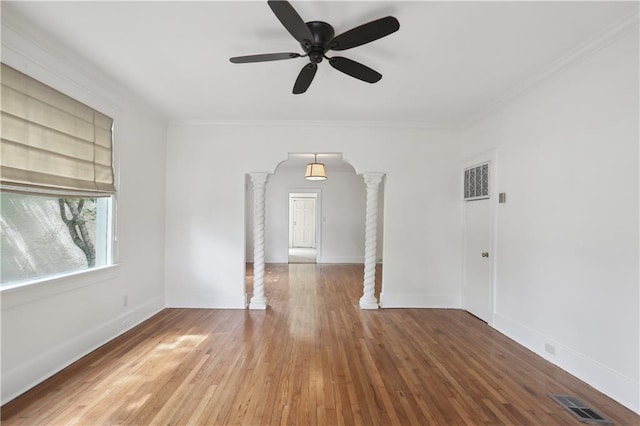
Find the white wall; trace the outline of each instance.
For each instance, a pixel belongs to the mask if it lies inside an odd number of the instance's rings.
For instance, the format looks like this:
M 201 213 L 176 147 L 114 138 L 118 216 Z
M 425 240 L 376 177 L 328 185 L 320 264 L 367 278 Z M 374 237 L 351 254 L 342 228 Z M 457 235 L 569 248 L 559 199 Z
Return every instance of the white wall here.
M 639 188 L 638 162 L 639 120 L 638 93 L 638 31 L 636 27 L 623 37 L 556 73 L 501 110 L 483 119 L 463 132 L 465 158 L 496 146 L 498 155 L 498 191 L 507 193 L 507 203 L 497 205 L 495 326 L 507 335 L 636 411 L 640 411 L 639 376 L 640 351 L 638 218 Z M 555 356 L 545 350 L 545 344 L 555 345 Z
M 2 61 L 103 112 L 114 118 L 116 168 L 118 193 L 117 198 L 118 266 L 2 292 L 2 403 L 5 403 L 74 361 L 162 309 L 164 305 L 163 279 L 166 135 L 166 120 L 150 108 L 131 96 L 126 88 L 118 86 L 84 61 L 55 43 L 52 38 L 38 32 L 2 10 Z M 125 295 L 129 301 L 123 307 Z
M 289 215 L 289 193 L 315 190 L 320 191 L 319 201 L 321 210 L 318 218 L 320 235 L 317 257 L 318 263 L 364 263 L 366 188 L 363 178 L 352 171 L 335 171 L 328 167 L 329 180 L 323 181 L 308 181 L 303 178 L 304 170 L 282 170 L 279 166 L 275 173 L 269 176 L 266 189 L 265 210 L 265 262 L 270 263 L 288 263 Z M 378 215 L 378 236 L 377 259 L 382 260 L 383 236 L 383 218 L 384 192 L 382 183 L 380 189 Z M 252 224 L 253 216 L 253 191 L 249 181 L 246 210 L 247 222 Z M 251 263 L 253 259 L 253 236 L 251 227 L 246 234 L 247 253 L 246 258 Z
M 454 132 L 420 128 L 301 123 L 258 124 L 172 123 L 168 132 L 168 155 L 166 285 L 168 306 L 239 308 L 245 307 L 244 281 L 245 259 L 245 174 L 252 172 L 273 172 L 278 164 L 287 159 L 289 152 L 343 152 L 345 161 L 355 167 L 356 173 L 385 172 L 383 256 L 384 261 L 382 302 L 384 306 L 436 306 L 459 307 L 461 294 L 460 279 L 461 228 L 460 215 L 460 150 Z

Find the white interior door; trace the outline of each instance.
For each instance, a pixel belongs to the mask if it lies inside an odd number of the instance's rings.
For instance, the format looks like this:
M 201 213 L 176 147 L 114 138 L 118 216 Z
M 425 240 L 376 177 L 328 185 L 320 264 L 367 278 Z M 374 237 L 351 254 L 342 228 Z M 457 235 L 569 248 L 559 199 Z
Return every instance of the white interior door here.
M 315 199 L 311 198 L 300 198 L 298 199 L 293 199 L 293 236 L 292 247 L 299 248 L 315 248 L 316 225 L 315 210 L 316 212 Z
M 490 199 L 485 199 L 465 202 L 465 244 L 464 263 L 465 267 L 464 280 L 464 309 L 491 325 L 492 321 L 493 301 L 492 265 L 490 249 Z

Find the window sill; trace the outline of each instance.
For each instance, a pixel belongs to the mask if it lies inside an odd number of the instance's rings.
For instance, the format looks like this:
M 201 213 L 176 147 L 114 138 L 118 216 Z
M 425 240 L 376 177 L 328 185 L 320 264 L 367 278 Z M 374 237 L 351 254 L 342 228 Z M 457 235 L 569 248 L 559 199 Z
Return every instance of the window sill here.
M 11 308 L 43 299 L 91 285 L 114 279 L 118 276 L 119 263 L 106 266 L 57 276 L 17 283 L 13 285 L 8 285 L 0 288 L 2 310 L 6 310 Z

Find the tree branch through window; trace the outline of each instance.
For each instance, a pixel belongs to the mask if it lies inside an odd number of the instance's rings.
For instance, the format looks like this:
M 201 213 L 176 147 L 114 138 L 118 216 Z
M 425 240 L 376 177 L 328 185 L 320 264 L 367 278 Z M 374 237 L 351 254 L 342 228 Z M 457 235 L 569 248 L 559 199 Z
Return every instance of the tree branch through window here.
M 60 211 L 60 215 L 67 228 L 72 239 L 76 246 L 82 250 L 87 260 L 88 268 L 95 267 L 95 248 L 88 231 L 85 221 L 91 217 L 95 218 L 95 207 L 89 209 L 85 204 L 86 199 L 65 199 L 58 199 Z

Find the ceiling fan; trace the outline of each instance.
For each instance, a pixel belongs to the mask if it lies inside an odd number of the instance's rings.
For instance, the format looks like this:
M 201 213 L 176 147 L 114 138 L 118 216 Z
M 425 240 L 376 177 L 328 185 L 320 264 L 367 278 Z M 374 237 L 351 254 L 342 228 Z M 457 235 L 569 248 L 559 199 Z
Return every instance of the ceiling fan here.
M 332 67 L 350 76 L 369 83 L 375 83 L 381 79 L 382 75 L 369 67 L 347 58 L 339 56 L 328 57 L 326 54 L 328 50 L 339 51 L 345 50 L 371 42 L 391 34 L 399 29 L 399 22 L 395 17 L 389 16 L 363 24 L 334 37 L 334 29 L 330 24 L 320 21 L 312 21 L 305 23 L 290 3 L 283 0 L 267 0 L 268 5 L 282 24 L 300 44 L 305 54 L 293 53 L 272 53 L 233 57 L 229 59 L 233 63 L 250 63 L 308 57 L 310 62 L 303 67 L 298 76 L 293 88 L 293 94 L 300 94 L 306 92 L 316 74 L 317 66 L 323 59 L 327 59 Z

